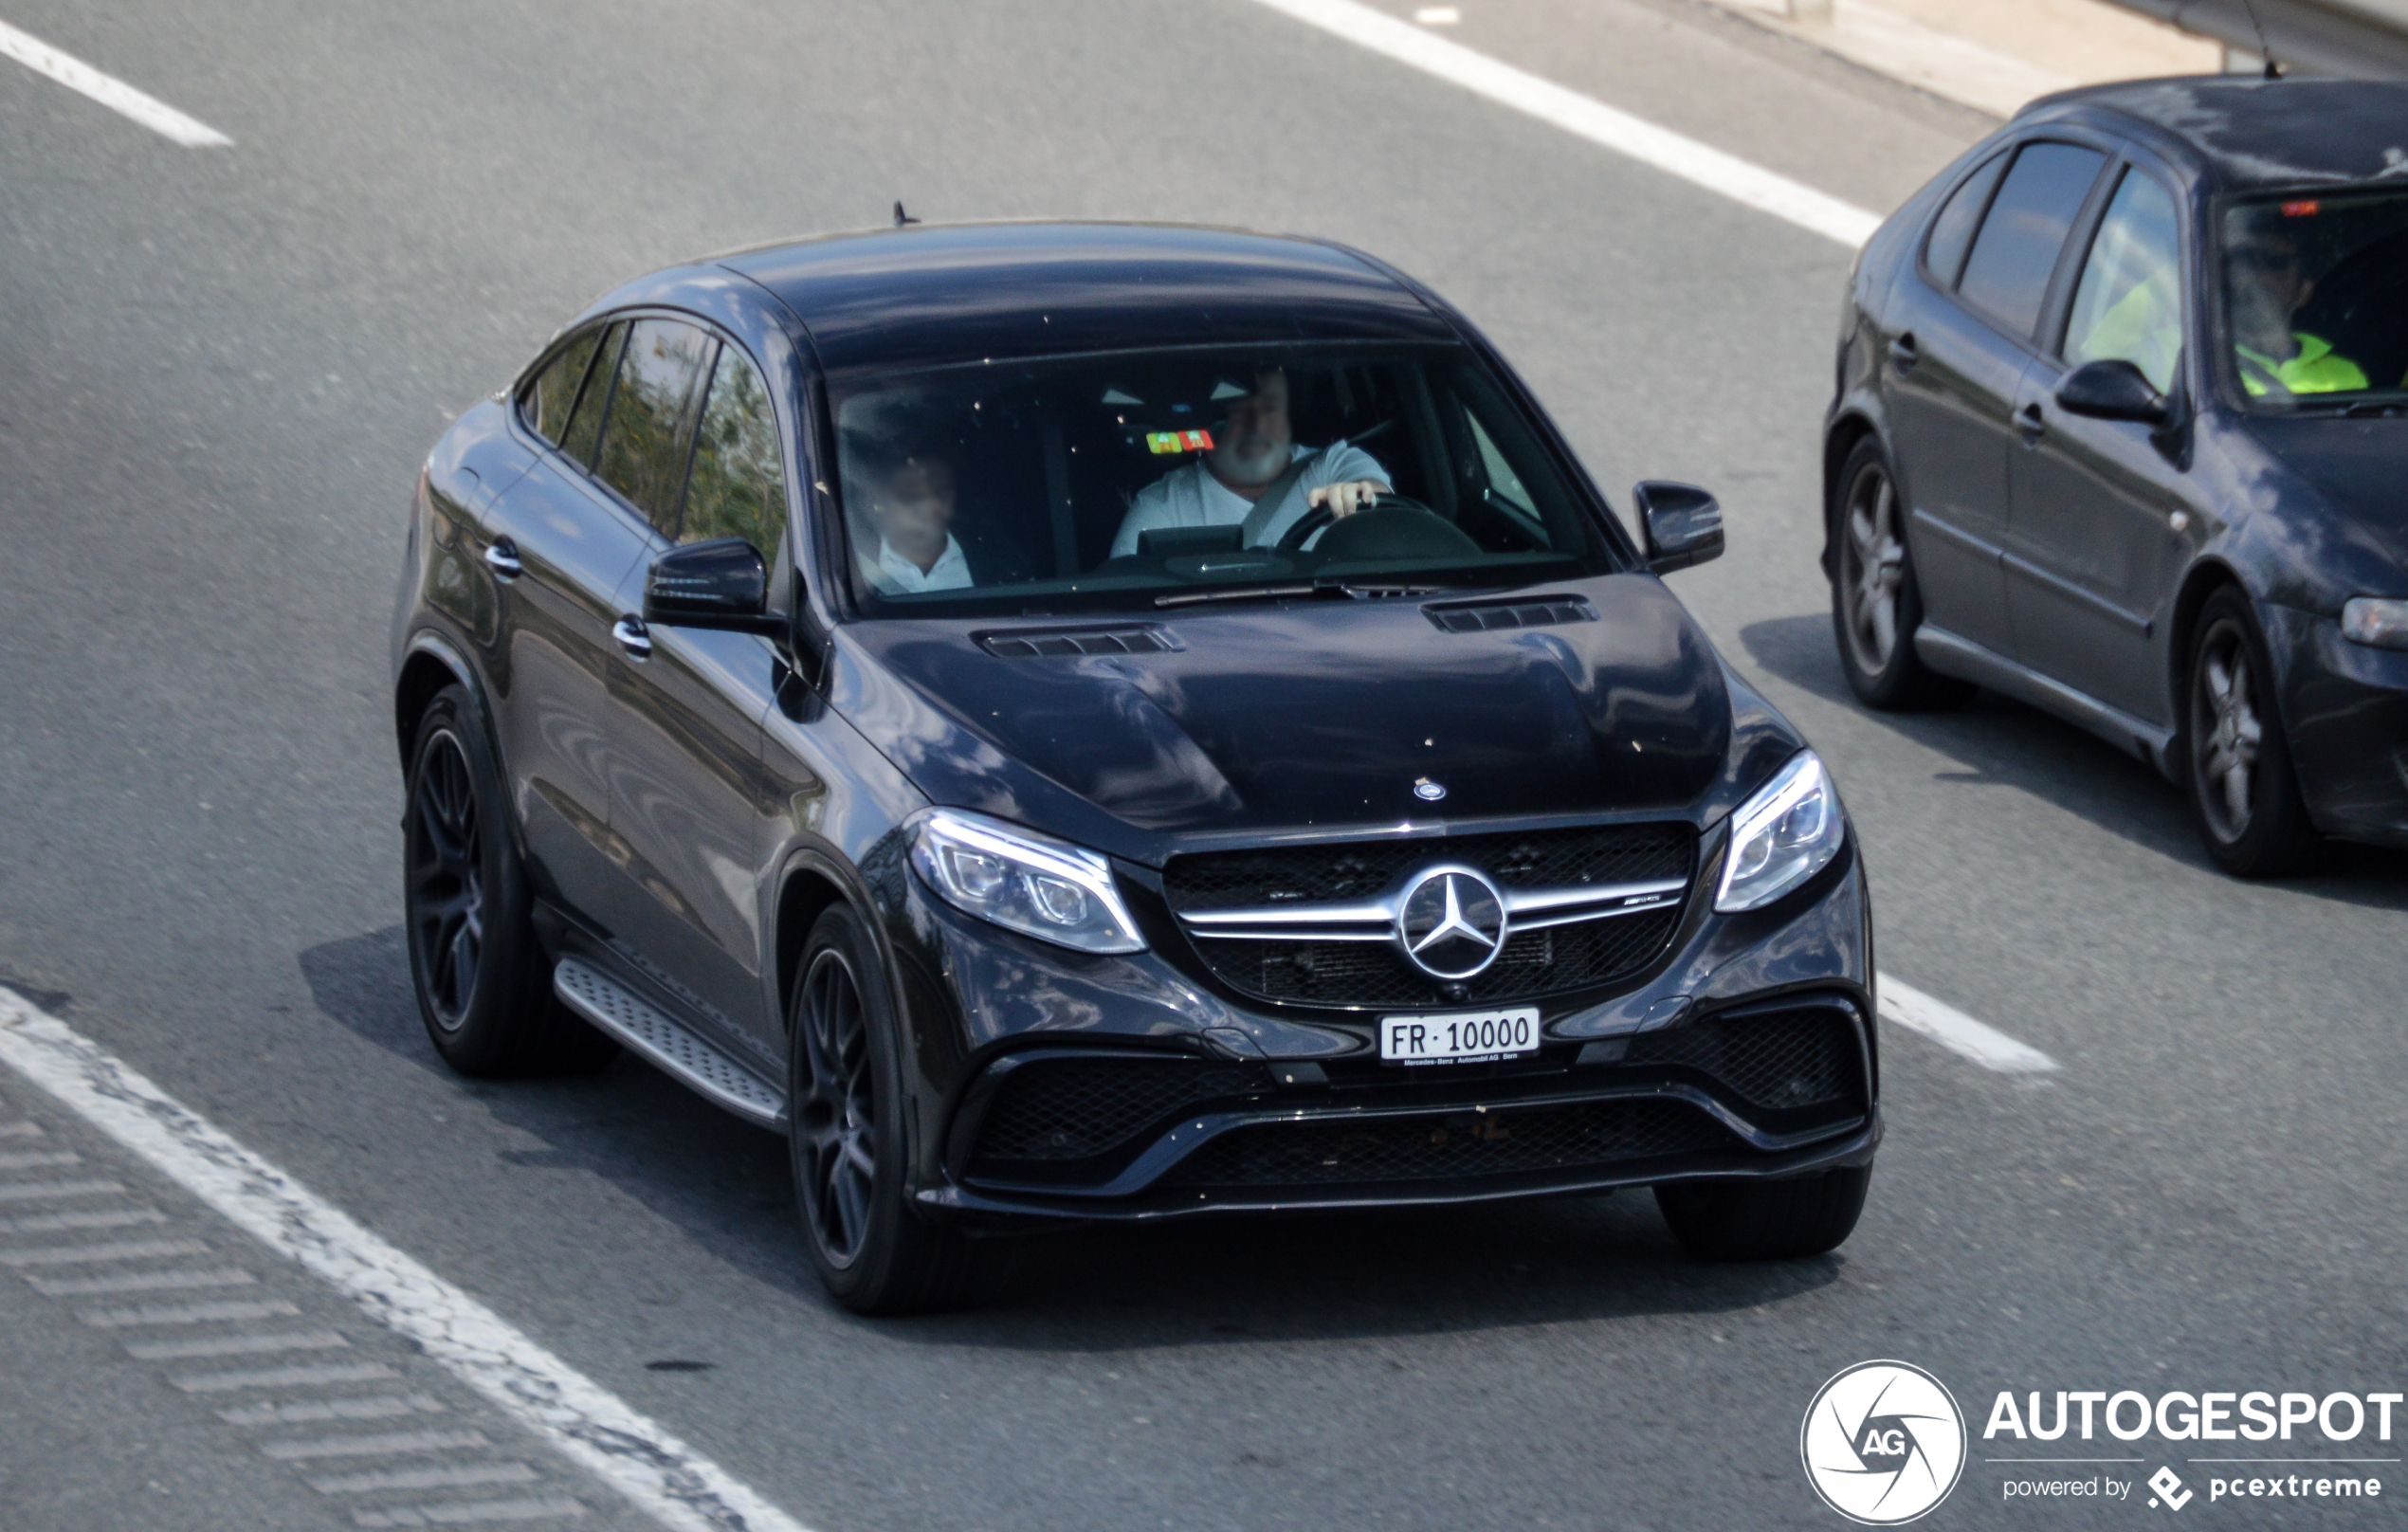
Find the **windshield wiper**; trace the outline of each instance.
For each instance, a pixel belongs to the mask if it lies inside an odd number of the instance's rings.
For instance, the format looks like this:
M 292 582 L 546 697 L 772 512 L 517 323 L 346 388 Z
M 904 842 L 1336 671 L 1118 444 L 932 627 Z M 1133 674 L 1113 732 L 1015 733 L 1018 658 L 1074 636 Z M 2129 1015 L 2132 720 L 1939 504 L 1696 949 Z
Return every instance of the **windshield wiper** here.
M 1446 588 L 1436 584 L 1374 583 L 1353 583 L 1333 579 L 1319 579 L 1308 582 L 1290 582 L 1167 593 L 1157 597 L 1154 604 L 1159 609 L 1212 603 L 1286 599 L 1370 599 L 1429 595 Z

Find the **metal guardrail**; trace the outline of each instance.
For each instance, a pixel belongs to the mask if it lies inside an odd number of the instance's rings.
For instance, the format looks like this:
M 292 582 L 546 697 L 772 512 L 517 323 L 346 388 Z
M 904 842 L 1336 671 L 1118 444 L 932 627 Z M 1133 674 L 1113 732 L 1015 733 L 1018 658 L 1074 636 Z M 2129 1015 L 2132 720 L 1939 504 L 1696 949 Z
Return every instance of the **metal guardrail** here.
M 2263 25 L 2266 50 L 2288 71 L 2367 79 L 2408 78 L 2408 0 L 2255 0 L 2257 21 Z M 2260 52 L 2259 32 L 2242 0 L 2116 0 L 2120 5 L 2193 32 L 2214 38 L 2253 56 Z

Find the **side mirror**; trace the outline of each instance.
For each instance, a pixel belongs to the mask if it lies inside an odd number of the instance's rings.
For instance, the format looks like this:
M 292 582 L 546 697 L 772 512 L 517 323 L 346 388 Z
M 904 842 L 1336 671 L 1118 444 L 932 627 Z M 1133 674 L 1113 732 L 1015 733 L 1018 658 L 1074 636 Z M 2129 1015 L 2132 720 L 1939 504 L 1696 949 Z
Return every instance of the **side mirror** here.
M 762 556 L 740 538 L 722 538 L 672 549 L 654 561 L 646 580 L 643 615 L 647 624 L 756 633 L 773 637 L 787 634 L 789 623 L 767 612 L 768 578 Z
M 1638 482 L 1633 492 L 1643 528 L 1648 568 L 1659 574 L 1718 558 L 1725 549 L 1720 504 L 1711 493 L 1696 486 L 1673 482 Z
M 2059 407 L 2069 413 L 2095 418 L 2139 422 L 2161 427 L 2172 417 L 2168 400 L 2154 388 L 2132 361 L 2104 358 L 2076 367 L 2060 381 L 2054 396 Z

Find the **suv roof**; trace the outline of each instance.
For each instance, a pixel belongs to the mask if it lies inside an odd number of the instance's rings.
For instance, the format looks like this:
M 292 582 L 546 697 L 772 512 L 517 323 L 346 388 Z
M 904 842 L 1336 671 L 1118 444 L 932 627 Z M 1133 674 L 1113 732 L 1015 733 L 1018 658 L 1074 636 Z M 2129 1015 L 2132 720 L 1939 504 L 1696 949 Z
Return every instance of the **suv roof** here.
M 2321 181 L 2359 181 L 2383 175 L 2408 175 L 2408 82 L 2308 78 L 2269 81 L 2257 76 L 2221 75 L 2110 83 L 2051 95 L 2033 102 L 2020 116 L 2081 116 L 2086 108 L 2130 118 L 2191 151 L 2218 191 L 2269 188 Z
M 718 263 L 767 287 L 803 320 L 826 368 L 927 366 L 999 357 L 1201 344 L 1343 340 L 1452 341 L 1458 334 L 1420 293 L 1371 259 L 1332 244 L 1211 228 L 1113 223 L 994 223 L 927 226 L 831 236 L 739 252 Z

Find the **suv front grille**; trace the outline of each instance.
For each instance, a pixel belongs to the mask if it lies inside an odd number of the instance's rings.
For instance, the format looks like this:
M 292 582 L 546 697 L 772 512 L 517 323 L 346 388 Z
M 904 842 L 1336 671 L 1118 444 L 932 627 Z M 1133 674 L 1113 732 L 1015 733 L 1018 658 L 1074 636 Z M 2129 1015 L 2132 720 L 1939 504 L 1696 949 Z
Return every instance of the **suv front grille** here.
M 1201 960 L 1217 977 L 1243 993 L 1274 1001 L 1338 1008 L 1416 1008 L 1513 1001 L 1612 983 L 1639 973 L 1660 955 L 1678 927 L 1696 854 L 1696 833 L 1686 823 L 1652 823 L 1187 854 L 1171 859 L 1163 873 L 1164 894 Z M 1413 965 L 1393 939 L 1334 939 L 1262 929 L 1310 917 L 1314 905 L 1359 906 L 1392 897 L 1419 871 L 1441 863 L 1476 867 L 1505 892 L 1653 889 L 1620 905 L 1609 897 L 1592 912 L 1557 914 L 1541 926 L 1518 915 L 1496 959 L 1451 994 Z M 1229 927 L 1245 935 L 1208 935 L 1211 921 L 1229 922 L 1231 911 L 1255 911 L 1265 918 Z
M 1703 1112 L 1673 1101 L 1620 1099 L 1535 1106 L 1344 1121 L 1259 1123 L 1234 1128 L 1213 1139 L 1167 1174 L 1161 1184 L 1196 1187 L 1330 1184 L 1436 1179 L 1579 1168 L 1737 1147 L 1740 1140 Z

